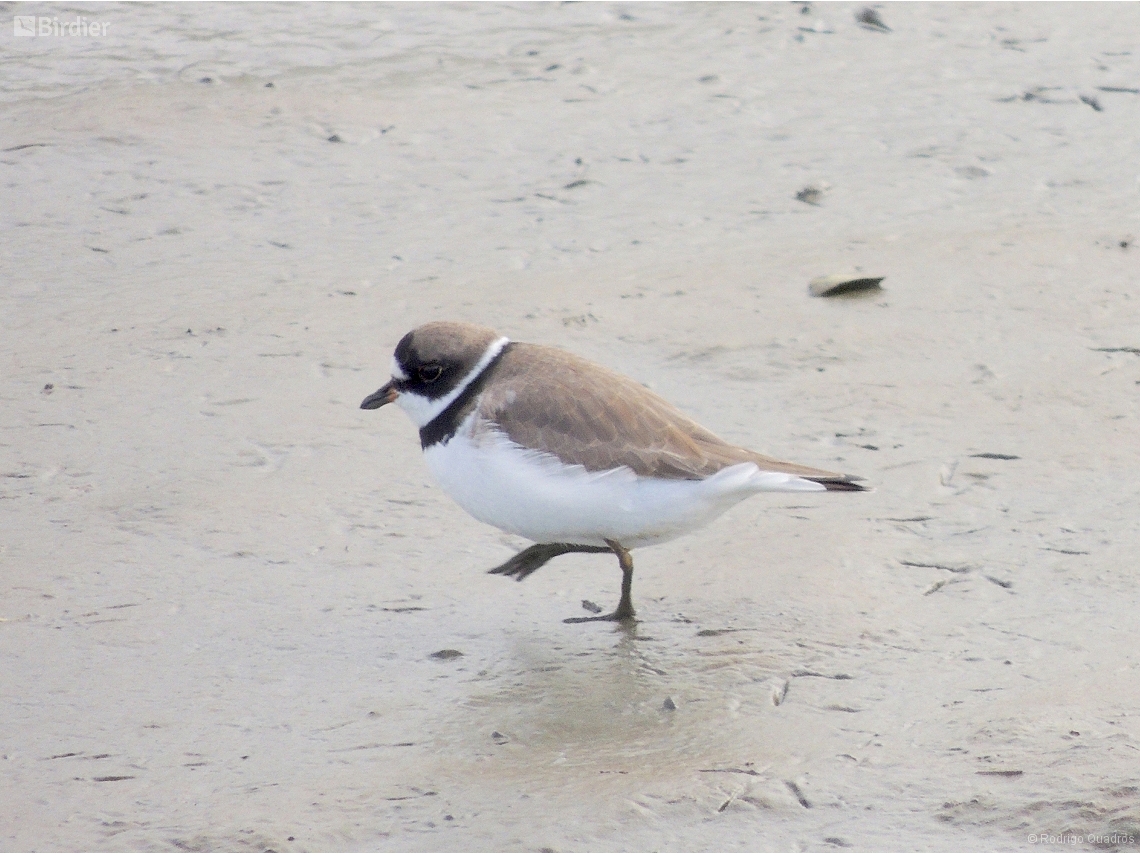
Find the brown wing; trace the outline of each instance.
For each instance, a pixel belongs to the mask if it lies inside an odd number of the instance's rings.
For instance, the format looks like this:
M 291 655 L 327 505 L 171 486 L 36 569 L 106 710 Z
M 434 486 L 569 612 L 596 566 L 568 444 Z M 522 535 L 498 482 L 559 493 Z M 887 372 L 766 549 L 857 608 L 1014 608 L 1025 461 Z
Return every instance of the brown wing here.
M 763 470 L 788 473 L 817 481 L 832 490 L 862 490 L 851 477 L 777 460 L 727 443 L 684 415 L 664 399 L 626 377 L 565 352 L 541 346 L 515 343 L 495 367 L 494 381 L 484 393 L 478 405 L 481 414 L 496 421 L 514 442 L 530 447 L 544 447 L 565 463 L 581 465 L 589 471 L 604 471 L 625 465 L 639 475 L 673 479 L 701 479 L 735 463 L 754 462 Z

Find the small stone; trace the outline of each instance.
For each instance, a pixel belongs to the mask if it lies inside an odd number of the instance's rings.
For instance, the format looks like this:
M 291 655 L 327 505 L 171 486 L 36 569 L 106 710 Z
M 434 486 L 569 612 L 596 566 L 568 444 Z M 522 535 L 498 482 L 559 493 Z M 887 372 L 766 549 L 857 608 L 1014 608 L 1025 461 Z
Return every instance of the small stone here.
M 856 13 L 856 21 L 863 27 L 881 32 L 891 32 L 891 28 L 886 25 L 876 10 L 870 7 L 865 7 Z
M 820 206 L 825 192 L 827 188 L 819 185 L 808 185 L 796 193 L 795 198 L 800 201 L 813 206 Z
M 841 294 L 862 291 L 882 290 L 880 284 L 885 277 L 868 277 L 857 274 L 836 274 L 814 278 L 809 285 L 809 295 L 816 297 L 831 297 Z

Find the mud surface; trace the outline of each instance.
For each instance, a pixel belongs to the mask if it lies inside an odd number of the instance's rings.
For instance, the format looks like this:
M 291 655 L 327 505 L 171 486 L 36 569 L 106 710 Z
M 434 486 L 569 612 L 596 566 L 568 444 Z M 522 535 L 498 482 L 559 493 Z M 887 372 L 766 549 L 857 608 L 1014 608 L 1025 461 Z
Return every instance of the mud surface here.
M 1140 630 L 1138 626 L 1140 319 L 1136 131 L 1140 124 L 1136 4 L 887 4 L 878 11 L 890 32 L 857 24 L 858 5 L 486 5 L 305 5 L 46 6 L 36 14 L 108 23 L 106 37 L 3 37 L 0 457 L 0 848 L 49 850 L 824 850 L 1136 849 L 1140 840 Z M 724 437 L 790 460 L 866 476 L 875 493 L 755 497 L 694 536 L 635 553 L 636 631 L 560 620 L 616 603 L 620 574 L 611 556 L 563 556 L 522 584 L 482 573 L 525 545 L 469 519 L 429 481 L 412 424 L 395 408 L 362 413 L 358 402 L 385 381 L 391 349 L 405 331 L 433 317 L 486 322 L 513 338 L 562 346 L 638 378 Z M 846 272 L 883 279 L 882 290 L 824 300 L 807 296 L 812 278 Z

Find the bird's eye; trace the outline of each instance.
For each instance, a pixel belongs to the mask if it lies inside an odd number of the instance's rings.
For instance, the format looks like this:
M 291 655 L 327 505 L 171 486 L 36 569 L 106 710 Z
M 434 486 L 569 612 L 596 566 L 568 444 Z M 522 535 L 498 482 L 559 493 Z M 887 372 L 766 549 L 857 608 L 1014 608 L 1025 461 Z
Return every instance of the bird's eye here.
M 420 380 L 426 383 L 432 383 L 439 379 L 442 372 L 442 366 L 434 363 L 429 363 L 420 367 L 417 372 Z

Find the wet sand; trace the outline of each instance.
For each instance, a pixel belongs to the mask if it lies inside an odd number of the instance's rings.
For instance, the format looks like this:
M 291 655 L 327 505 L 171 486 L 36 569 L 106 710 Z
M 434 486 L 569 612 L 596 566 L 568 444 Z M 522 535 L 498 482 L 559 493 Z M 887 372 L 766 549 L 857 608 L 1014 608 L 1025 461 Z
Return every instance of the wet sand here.
M 856 25 L 857 5 L 598 5 L 214 6 L 51 6 L 35 13 L 109 21 L 106 40 L 7 39 L 1 112 L 3 365 L 0 377 L 0 846 L 6 850 L 1135 850 L 1140 847 L 1140 669 L 1137 578 L 1140 484 L 1140 179 L 1134 153 L 1140 121 L 1140 8 L 1133 4 L 883 5 L 884 33 Z M 728 439 L 801 463 L 865 475 L 874 493 L 756 496 L 694 536 L 635 552 L 637 629 L 562 624 L 585 600 L 614 605 L 621 575 L 609 556 L 563 556 L 521 584 L 482 573 L 526 544 L 471 520 L 429 481 L 412 423 L 394 408 L 362 413 L 358 402 L 385 381 L 392 346 L 408 328 L 437 317 L 488 323 L 514 339 L 562 346 L 637 378 Z M 810 279 L 845 270 L 885 278 L 882 292 L 826 299 L 808 297 Z

